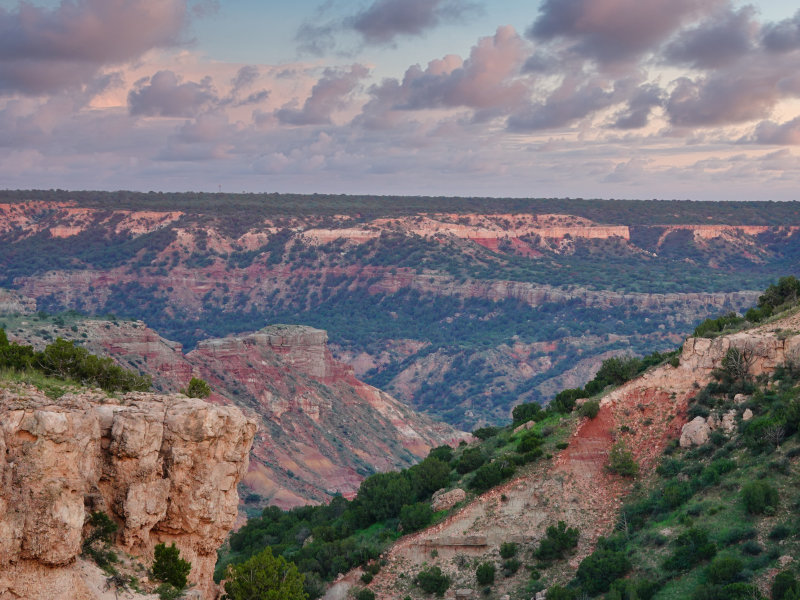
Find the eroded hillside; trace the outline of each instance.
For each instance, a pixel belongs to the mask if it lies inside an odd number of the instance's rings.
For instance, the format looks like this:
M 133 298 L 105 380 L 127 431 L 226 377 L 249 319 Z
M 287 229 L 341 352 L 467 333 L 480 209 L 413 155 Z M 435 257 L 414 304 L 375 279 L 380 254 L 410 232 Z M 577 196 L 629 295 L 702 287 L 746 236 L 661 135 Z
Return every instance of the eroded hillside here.
M 747 356 L 748 378 L 767 378 L 779 369 L 800 359 L 800 317 L 797 313 L 757 328 L 712 339 L 689 338 L 683 347 L 678 367 L 668 364 L 653 369 L 602 397 L 597 417 L 580 421 L 570 438 L 568 446 L 548 461 L 534 465 L 526 474 L 480 496 L 434 527 L 400 539 L 384 557 L 387 563 L 368 585 L 378 598 L 425 597 L 413 577 L 425 568 L 438 567 L 452 579 L 447 597 L 475 598 L 482 586 L 475 582 L 475 566 L 483 562 L 505 565 L 500 555 L 502 544 L 517 544 L 516 556 L 533 557 L 548 527 L 562 521 L 580 531 L 579 544 L 565 561 L 545 569 L 548 586 L 572 580 L 580 563 L 594 548 L 599 536 L 610 536 L 619 525 L 622 502 L 633 486 L 633 480 L 608 472 L 610 448 L 621 440 L 639 465 L 639 481 L 649 482 L 665 451 L 680 439 L 682 447 L 706 443 L 709 431 L 717 431 L 718 445 L 737 437 L 740 423 L 752 418 L 753 412 L 738 396 L 733 408 L 707 414 L 705 439 L 692 439 L 693 429 L 687 425 L 687 407 L 694 396 L 713 380 L 714 370 L 721 370 L 732 354 Z M 510 593 L 515 597 L 527 597 L 521 591 L 530 575 L 523 569 L 500 576 L 499 572 L 491 587 L 491 595 Z M 334 585 L 326 598 L 338 598 L 358 580 L 359 570 Z M 662 536 L 666 540 L 671 531 L 664 528 Z M 790 564 L 790 556 L 780 564 Z M 462 596 L 452 595 L 462 588 Z

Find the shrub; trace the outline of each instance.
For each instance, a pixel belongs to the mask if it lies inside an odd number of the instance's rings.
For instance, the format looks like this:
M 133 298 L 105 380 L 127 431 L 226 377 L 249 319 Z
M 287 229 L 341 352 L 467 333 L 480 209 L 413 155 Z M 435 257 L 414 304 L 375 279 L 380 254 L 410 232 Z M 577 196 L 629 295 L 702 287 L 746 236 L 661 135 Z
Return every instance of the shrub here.
M 517 451 L 523 454 L 537 449 L 542 445 L 543 441 L 540 435 L 534 431 L 527 431 L 522 437 L 517 447 Z
M 168 583 L 162 583 L 156 588 L 155 592 L 158 596 L 160 600 L 175 600 L 182 595 L 182 590 L 177 588 L 172 585 Z
M 577 400 L 580 399 L 585 398 L 589 395 L 582 389 L 579 388 L 575 389 L 567 389 L 563 390 L 557 394 L 548 406 L 548 410 L 559 413 L 567 414 L 573 411 Z
M 512 558 L 517 555 L 518 549 L 518 545 L 513 542 L 506 542 L 501 544 L 499 551 L 500 555 L 503 559 L 507 559 Z
M 479 428 L 473 431 L 472 435 L 484 441 L 490 438 L 496 436 L 500 432 L 500 428 L 495 426 L 485 427 Z
M 374 575 L 372 573 L 366 572 L 360 576 L 361 581 L 365 584 L 369 584 L 374 579 Z
M 598 548 L 581 562 L 576 575 L 582 586 L 591 596 L 608 591 L 612 582 L 620 578 L 631 569 L 631 563 L 623 552 L 606 548 L 599 540 Z
M 581 404 L 578 411 L 580 416 L 584 417 L 588 417 L 590 419 L 594 419 L 598 415 L 600 408 L 600 402 L 596 400 L 588 400 Z
M 449 577 L 443 574 L 439 567 L 431 567 L 431 568 L 420 571 L 415 578 L 414 583 L 427 593 L 434 593 L 438 596 L 443 596 L 447 589 L 450 587 L 451 581 Z
M 180 552 L 173 542 L 170 547 L 162 543 L 155 546 L 154 554 L 154 562 L 152 567 L 152 571 L 155 578 L 163 582 L 168 583 L 181 591 L 186 585 L 188 575 L 191 569 L 191 564 L 187 561 L 180 558 Z
M 576 600 L 576 592 L 568 588 L 563 587 L 559 585 L 554 585 L 547 590 L 546 596 L 546 600 Z
M 725 584 L 735 582 L 744 566 L 742 562 L 739 558 L 731 556 L 719 556 L 713 560 L 706 570 L 706 574 L 708 581 L 714 584 Z
M 560 521 L 554 526 L 549 526 L 546 531 L 546 536 L 540 541 L 540 545 L 535 554 L 538 559 L 545 561 L 549 561 L 562 558 L 568 553 L 578 546 L 579 530 L 576 528 L 567 528 L 565 521 Z
M 426 527 L 431 521 L 433 516 L 433 512 L 428 502 L 422 502 L 411 505 L 406 505 L 401 508 L 400 517 L 400 522 L 405 533 L 416 531 Z
M 374 592 L 368 589 L 364 588 L 359 591 L 356 595 L 356 600 L 375 600 L 376 596 Z
M 800 587 L 794 575 L 787 570 L 776 575 L 771 588 L 771 596 L 772 600 L 784 600 L 792 597 L 790 593 L 794 593 L 795 598 L 800 592 Z
M 503 561 L 503 573 L 506 577 L 510 577 L 518 571 L 521 565 L 521 561 L 516 558 L 511 558 Z
M 185 389 L 180 391 L 187 396 L 193 398 L 209 398 L 211 391 L 209 384 L 201 378 L 192 377 L 189 383 Z
M 428 458 L 434 458 L 448 464 L 452 461 L 453 455 L 453 448 L 447 445 L 443 445 L 432 449 L 428 454 Z
M 774 511 L 777 506 L 779 500 L 778 491 L 768 483 L 761 481 L 753 481 L 744 485 L 741 491 L 741 496 L 748 514 L 762 514 Z
M 227 600 L 249 600 L 253 598 L 258 598 L 266 600 L 306 600 L 307 596 L 304 590 L 304 576 L 298 572 L 297 568 L 293 563 L 286 561 L 282 556 L 274 557 L 271 548 L 268 547 L 241 564 L 229 566 L 226 575 L 225 590 Z
M 476 570 L 476 579 L 479 585 L 486 586 L 494 583 L 496 570 L 494 564 L 490 562 L 484 562 L 479 565 Z
M 673 543 L 675 548 L 672 555 L 663 562 L 666 569 L 677 571 L 684 571 L 694 567 L 698 563 L 702 561 L 711 559 L 716 553 L 716 545 L 709 540 L 708 532 L 704 529 L 700 528 L 692 528 L 679 535 Z
M 639 468 L 630 450 L 625 447 L 624 443 L 620 441 L 613 445 L 609 453 L 609 462 L 607 466 L 608 470 L 623 476 L 630 477 L 634 477 L 638 474 Z
M 514 474 L 514 467 L 509 462 L 499 459 L 482 466 L 476 470 L 469 484 L 469 487 L 479 492 L 485 491 L 497 485 L 504 479 Z
M 476 447 L 477 448 L 469 448 L 464 451 L 456 465 L 456 471 L 460 474 L 466 474 L 475 470 L 485 463 L 486 458 L 481 449 Z
M 537 403 L 525 403 L 517 406 L 512 410 L 512 417 L 514 425 L 525 423 L 532 420 L 540 420 L 548 415 L 542 411 L 541 406 Z

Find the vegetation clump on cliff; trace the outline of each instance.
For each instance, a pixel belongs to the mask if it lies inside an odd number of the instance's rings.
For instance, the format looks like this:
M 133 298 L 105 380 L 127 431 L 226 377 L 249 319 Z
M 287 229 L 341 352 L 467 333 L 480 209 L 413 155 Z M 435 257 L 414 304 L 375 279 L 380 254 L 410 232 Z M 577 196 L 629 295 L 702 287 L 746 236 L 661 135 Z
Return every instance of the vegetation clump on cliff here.
M 111 358 L 97 356 L 89 353 L 86 349 L 60 338 L 45 347 L 43 351 L 37 351 L 30 346 L 9 342 L 4 329 L 0 329 L 0 368 L 18 374 L 37 374 L 65 381 L 73 381 L 82 385 L 99 387 L 108 392 L 148 391 L 151 384 L 149 377 L 124 369 L 115 364 Z

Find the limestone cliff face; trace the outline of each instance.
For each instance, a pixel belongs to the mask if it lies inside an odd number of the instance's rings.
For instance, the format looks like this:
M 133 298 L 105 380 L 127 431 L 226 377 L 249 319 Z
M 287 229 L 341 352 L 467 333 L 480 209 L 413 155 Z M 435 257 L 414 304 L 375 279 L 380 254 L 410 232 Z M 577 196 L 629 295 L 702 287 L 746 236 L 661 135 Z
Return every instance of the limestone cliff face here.
M 206 599 L 216 597 L 212 577 L 217 549 L 236 520 L 238 503 L 237 484 L 245 474 L 256 425 L 233 406 L 222 407 L 183 397 L 136 393 L 115 400 L 98 393 L 69 394 L 54 402 L 33 388 L 20 386 L 0 390 L 0 593 L 0 598 L 53 599 L 94 598 L 76 566 L 88 514 L 103 510 L 120 525 L 117 544 L 149 566 L 155 544 L 174 542 L 193 566 L 189 579 Z

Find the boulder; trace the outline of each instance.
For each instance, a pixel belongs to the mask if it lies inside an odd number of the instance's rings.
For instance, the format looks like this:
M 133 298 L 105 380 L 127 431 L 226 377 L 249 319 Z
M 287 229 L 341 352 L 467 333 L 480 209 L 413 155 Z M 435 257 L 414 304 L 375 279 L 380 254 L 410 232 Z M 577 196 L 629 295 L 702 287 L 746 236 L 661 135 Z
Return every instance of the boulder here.
M 708 441 L 711 429 L 703 417 L 698 416 L 688 423 L 683 426 L 680 438 L 680 447 L 685 448 L 702 445 Z
M 734 395 L 734 402 L 737 404 L 741 404 L 749 400 L 750 396 L 741 393 Z
M 431 505 L 432 511 L 437 512 L 443 510 L 447 510 L 466 499 L 466 493 L 463 489 L 457 488 L 450 491 L 446 491 L 443 489 L 438 491 L 432 496 Z
M 735 410 L 731 409 L 725 413 L 722 417 L 720 427 L 724 433 L 730 435 L 735 431 L 736 427 L 735 418 L 736 414 Z
M 753 414 L 752 410 L 748 408 L 744 412 L 742 418 L 743 421 L 748 421 L 752 419 L 753 418 Z

